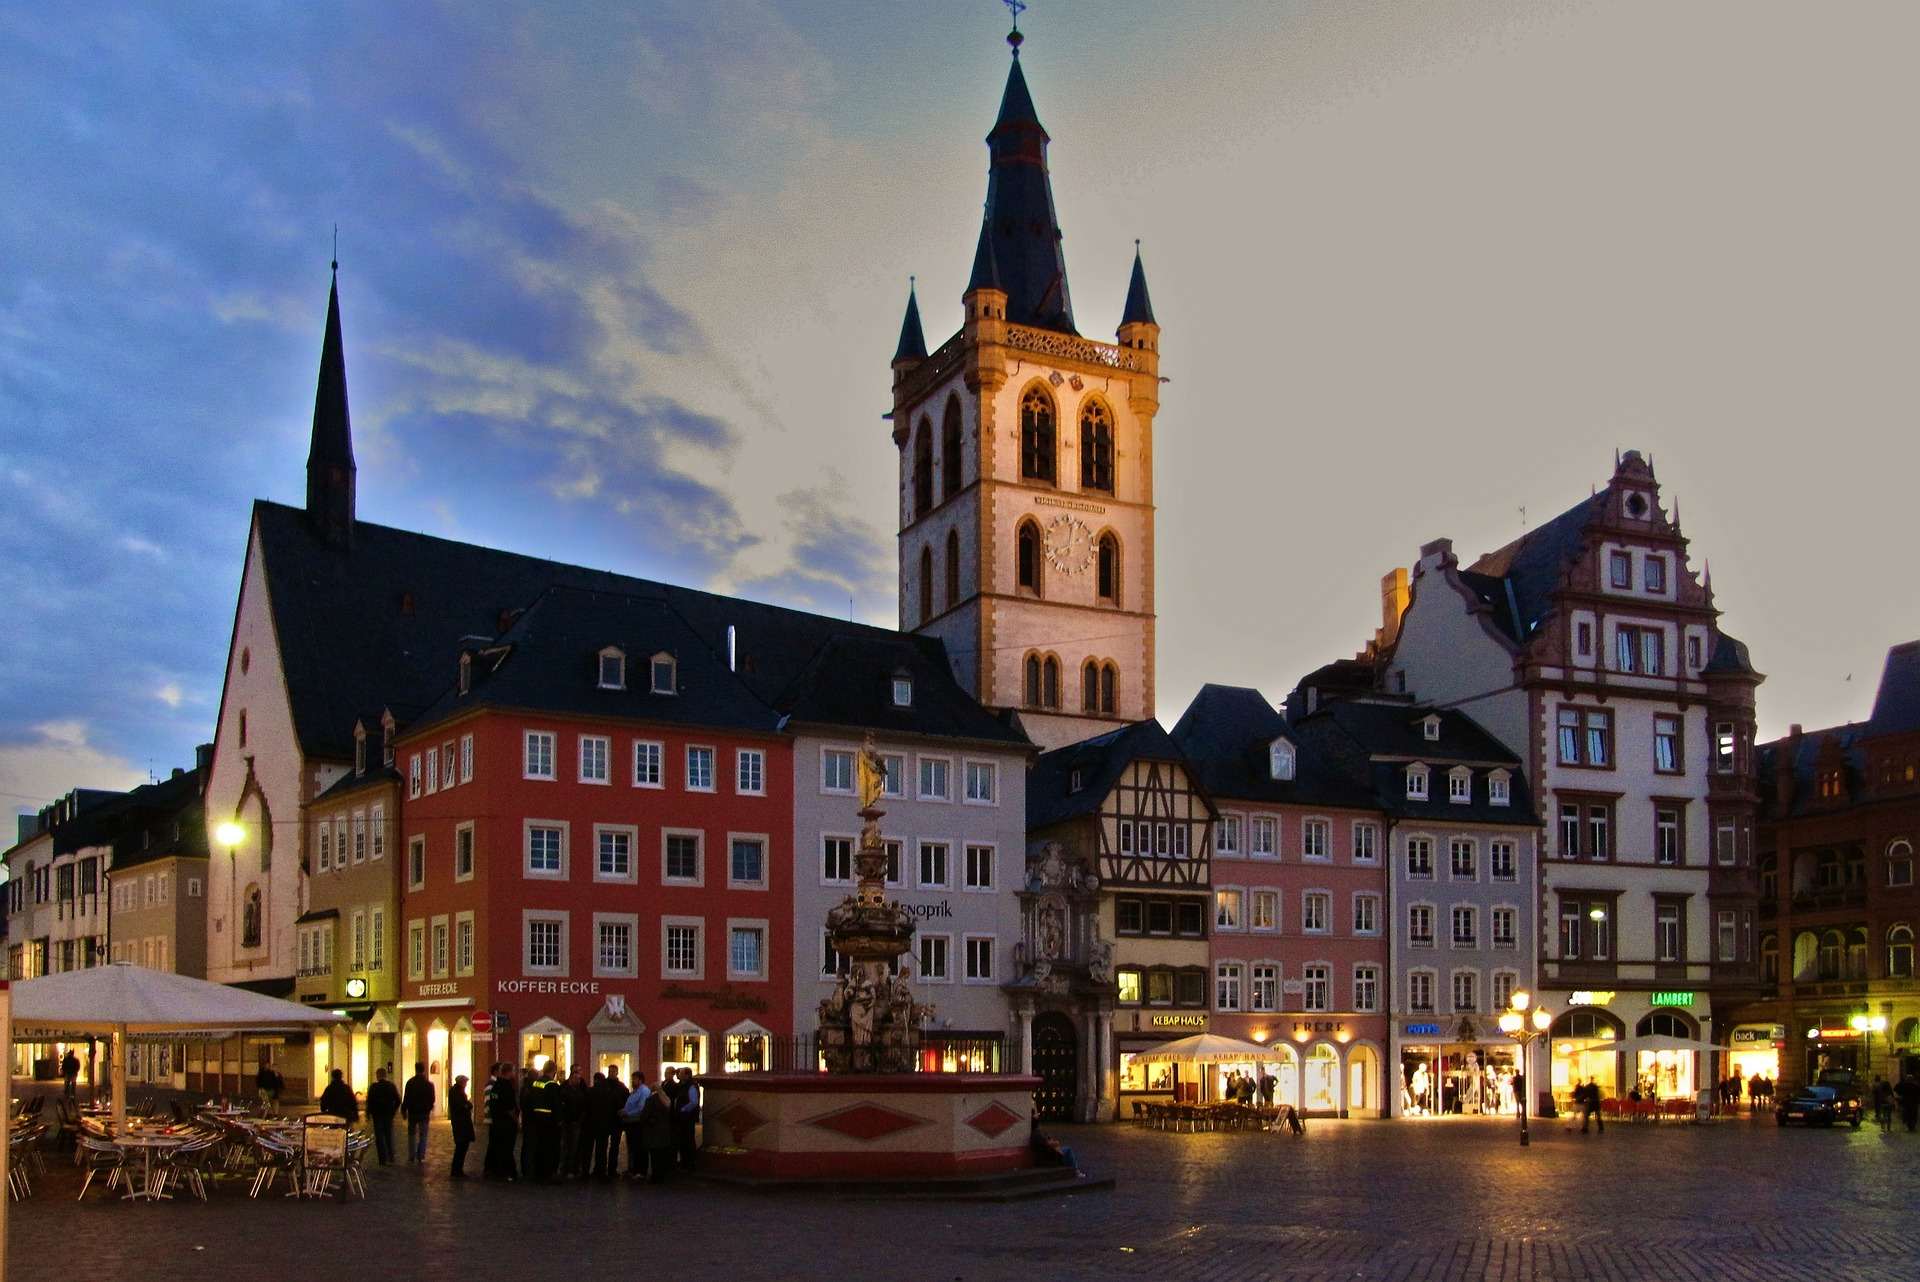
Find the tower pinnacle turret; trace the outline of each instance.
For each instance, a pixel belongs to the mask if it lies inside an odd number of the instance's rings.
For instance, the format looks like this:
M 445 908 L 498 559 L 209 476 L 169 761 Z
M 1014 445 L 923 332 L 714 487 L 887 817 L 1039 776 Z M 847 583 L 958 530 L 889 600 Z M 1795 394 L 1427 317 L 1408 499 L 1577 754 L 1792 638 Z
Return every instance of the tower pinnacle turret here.
M 329 541 L 344 546 L 352 545 L 355 516 L 357 471 L 353 455 L 337 282 L 338 260 L 331 263 L 333 272 L 318 376 L 307 471 L 306 509 L 318 532 Z

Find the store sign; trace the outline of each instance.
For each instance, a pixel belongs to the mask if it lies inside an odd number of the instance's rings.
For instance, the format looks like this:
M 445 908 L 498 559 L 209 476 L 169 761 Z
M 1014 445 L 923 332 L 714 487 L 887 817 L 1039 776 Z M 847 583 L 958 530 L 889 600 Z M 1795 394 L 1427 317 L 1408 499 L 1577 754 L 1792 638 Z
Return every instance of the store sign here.
M 1150 1026 L 1158 1028 L 1186 1028 L 1203 1029 L 1207 1027 L 1207 1015 L 1157 1014 L 1150 1017 Z
M 299 996 L 299 1001 L 304 1004 L 327 1004 L 331 999 L 327 993 L 304 993 Z
M 1575 1006 L 1605 1006 L 1611 1003 L 1616 994 L 1613 990 L 1578 990 L 1570 993 L 1569 1004 Z
M 1859 1031 L 1851 1028 L 1812 1028 L 1807 1031 L 1808 1040 L 1830 1040 L 1853 1039 L 1857 1038 L 1861 1035 Z
M 678 984 L 669 984 L 661 989 L 659 997 L 661 1002 L 690 1001 L 706 1003 L 717 1009 L 756 1012 L 768 1011 L 768 1002 L 761 996 L 728 988 L 693 988 Z
M 1318 1020 L 1308 1021 L 1303 1020 L 1294 1022 L 1293 1029 L 1295 1033 L 1334 1033 L 1343 1031 L 1344 1026 L 1337 1021 L 1325 1020 Z
M 531 994 L 587 995 L 598 995 L 601 987 L 598 981 L 517 979 L 497 981 L 497 991 L 504 994 L 526 993 Z M 457 989 L 457 984 L 441 985 L 421 985 L 420 990 L 424 996 L 430 988 L 445 988 L 450 993 Z
M 1305 981 L 1300 979 L 1284 979 L 1282 983 L 1282 992 L 1288 995 L 1305 994 Z
M 1410 1023 L 1405 1026 L 1405 1034 L 1411 1036 L 1436 1036 L 1441 1034 L 1441 1026 L 1436 1023 Z
M 1681 990 L 1679 991 L 1656 991 L 1651 994 L 1650 1004 L 1655 1007 L 1667 1007 L 1690 1008 L 1695 1001 L 1695 992 Z
M 938 919 L 952 919 L 953 911 L 949 901 L 943 900 L 934 904 L 902 904 L 909 915 L 923 920 Z
M 1774 1025 L 1770 1027 L 1745 1027 L 1735 1029 L 1730 1037 L 1733 1045 L 1745 1045 L 1766 1044 L 1777 1041 L 1784 1041 L 1786 1034 L 1785 1026 Z
M 416 988 L 417 996 L 424 997 L 455 996 L 459 995 L 459 984 L 455 982 L 432 982 L 418 984 Z

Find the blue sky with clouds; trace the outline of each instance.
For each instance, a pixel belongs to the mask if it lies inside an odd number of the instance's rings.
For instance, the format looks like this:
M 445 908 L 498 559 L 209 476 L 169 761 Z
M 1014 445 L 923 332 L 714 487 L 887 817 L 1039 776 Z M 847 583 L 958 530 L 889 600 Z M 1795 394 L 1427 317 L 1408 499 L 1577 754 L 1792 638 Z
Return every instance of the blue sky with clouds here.
M 126 783 L 184 761 L 211 730 L 251 499 L 300 500 L 333 224 L 340 224 L 341 289 L 363 518 L 886 621 L 894 610 L 894 452 L 880 418 L 907 274 L 918 274 L 931 343 L 954 329 L 984 183 L 986 132 L 1005 76 L 1004 11 L 987 0 L 858 7 L 824 3 L 60 5 L 3 2 L 0 98 L 10 144 L 0 202 L 0 408 L 0 805 L 29 806 L 73 785 Z M 1609 471 L 1613 446 L 1649 448 L 1714 574 L 1722 607 L 1768 673 L 1762 725 L 1860 716 L 1884 646 L 1920 632 L 1904 565 L 1903 478 L 1918 461 L 1901 372 L 1914 343 L 1916 195 L 1903 136 L 1920 102 L 1897 54 L 1918 35 L 1910 6 L 1861 4 L 1811 30 L 1794 4 L 1624 5 L 1444 0 L 1429 5 L 1035 0 L 1026 64 L 1047 127 L 1081 328 L 1106 337 L 1118 313 L 1134 236 L 1143 236 L 1170 376 L 1160 425 L 1161 687 L 1171 719 L 1203 679 L 1285 686 L 1301 671 L 1358 645 L 1373 627 L 1378 575 L 1439 533 L 1474 553 L 1571 504 Z

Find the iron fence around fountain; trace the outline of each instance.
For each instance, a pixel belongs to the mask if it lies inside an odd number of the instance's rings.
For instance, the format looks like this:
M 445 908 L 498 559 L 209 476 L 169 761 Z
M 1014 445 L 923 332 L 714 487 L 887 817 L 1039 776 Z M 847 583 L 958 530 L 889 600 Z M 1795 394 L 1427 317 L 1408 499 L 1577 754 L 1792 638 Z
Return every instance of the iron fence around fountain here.
M 1004 1043 L 1000 1038 L 981 1036 L 949 1036 L 923 1031 L 913 1042 L 913 1061 L 918 1072 L 968 1072 L 999 1073 L 1007 1070 L 1004 1060 Z M 733 1064 L 729 1071 L 787 1073 L 824 1071 L 820 1040 L 815 1034 L 764 1038 L 765 1052 L 760 1063 Z

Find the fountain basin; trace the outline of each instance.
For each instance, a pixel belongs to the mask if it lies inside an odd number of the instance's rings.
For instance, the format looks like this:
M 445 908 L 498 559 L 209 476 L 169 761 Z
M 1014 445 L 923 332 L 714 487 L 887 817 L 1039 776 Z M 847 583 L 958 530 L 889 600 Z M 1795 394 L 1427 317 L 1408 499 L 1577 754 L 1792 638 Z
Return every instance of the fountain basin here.
M 1041 1079 L 1023 1074 L 907 1073 L 892 1074 L 750 1073 L 702 1076 L 703 1169 L 716 1175 L 758 1179 L 841 1181 L 995 1175 L 1024 1169 L 1032 1164 L 1029 1146 L 1033 1094 Z

